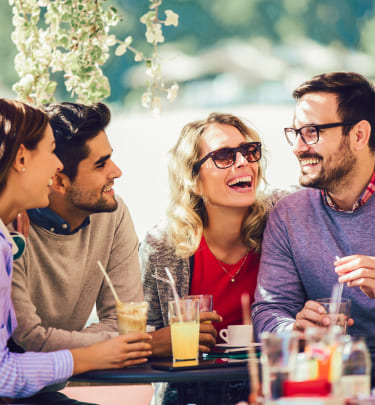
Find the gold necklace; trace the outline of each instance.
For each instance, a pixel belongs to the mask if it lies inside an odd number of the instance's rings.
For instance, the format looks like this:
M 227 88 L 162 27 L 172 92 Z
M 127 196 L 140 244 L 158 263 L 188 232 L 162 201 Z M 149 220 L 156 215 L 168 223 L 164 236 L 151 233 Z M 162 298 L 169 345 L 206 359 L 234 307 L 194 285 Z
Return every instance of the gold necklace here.
M 231 278 L 231 282 L 233 283 L 235 282 L 235 278 L 239 273 L 243 267 L 248 257 L 249 253 L 249 251 L 244 257 L 240 266 L 233 276 L 222 264 L 216 257 L 217 256 L 214 256 L 216 260 L 220 266 L 223 271 Z

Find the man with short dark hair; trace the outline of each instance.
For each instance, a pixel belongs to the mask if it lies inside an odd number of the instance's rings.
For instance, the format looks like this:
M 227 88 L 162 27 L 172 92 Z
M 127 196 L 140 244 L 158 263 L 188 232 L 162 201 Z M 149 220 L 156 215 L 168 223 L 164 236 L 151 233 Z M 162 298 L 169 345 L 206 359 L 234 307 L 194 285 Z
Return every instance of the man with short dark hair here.
M 349 335 L 375 335 L 375 200 L 375 103 L 375 90 L 373 85 L 361 75 L 354 73 L 339 72 L 319 75 L 299 86 L 293 94 L 297 101 L 293 127 L 285 129 L 285 134 L 301 166 L 300 184 L 307 187 L 279 201 L 270 215 L 264 236 L 260 269 L 253 313 L 253 320 L 257 335 L 264 331 L 279 332 L 292 329 L 302 331 L 309 326 L 330 325 L 330 318 L 324 314 L 324 308 L 315 301 L 319 298 L 330 297 L 335 283 L 343 283 L 343 297 L 351 299 L 351 319 L 349 325 Z M 368 343 L 374 357 L 375 351 L 370 338 Z
M 129 212 L 123 201 L 114 195 L 114 180 L 122 175 L 121 171 L 111 159 L 112 149 L 105 131 L 110 119 L 110 111 L 102 102 L 89 106 L 72 103 L 58 103 L 46 107 L 56 142 L 56 154 L 64 165 L 63 170 L 55 175 L 51 187 L 49 208 L 28 211 L 31 222 L 26 251 L 14 264 L 12 295 L 18 323 L 12 339 L 26 351 L 49 351 L 86 346 L 113 336 L 117 334 L 116 310 L 114 297 L 96 262 L 101 261 L 122 301 L 142 301 L 143 293 L 138 256 L 138 241 Z M 85 327 L 95 303 L 100 322 Z

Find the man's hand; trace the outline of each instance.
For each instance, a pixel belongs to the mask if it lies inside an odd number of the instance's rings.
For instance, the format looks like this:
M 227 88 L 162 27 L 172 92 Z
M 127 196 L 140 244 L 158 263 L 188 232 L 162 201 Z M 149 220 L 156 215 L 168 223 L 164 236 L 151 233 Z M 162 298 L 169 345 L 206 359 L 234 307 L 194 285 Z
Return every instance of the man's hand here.
M 309 327 L 327 327 L 331 325 L 331 320 L 326 311 L 324 307 L 315 301 L 310 300 L 305 303 L 304 307 L 296 316 L 296 320 L 293 325 L 293 330 L 301 332 L 304 332 L 305 329 Z M 348 326 L 352 326 L 354 323 L 353 319 L 348 319 Z
M 122 335 L 82 348 L 71 350 L 74 361 L 74 375 L 91 370 L 97 369 L 120 368 L 145 363 L 148 357 L 152 354 L 151 350 L 151 346 L 149 342 L 151 338 L 149 334 L 141 332 L 136 332 L 125 335 Z
M 339 277 L 338 281 L 342 283 L 346 283 L 348 287 L 358 287 L 370 298 L 375 298 L 375 257 L 360 255 L 352 255 L 341 258 L 335 262 L 335 270 Z
M 222 318 L 215 312 L 200 312 L 200 324 L 199 347 L 199 352 L 209 352 L 214 345 L 215 347 L 217 332 L 211 322 L 221 322 Z M 158 357 L 163 357 L 172 356 L 171 335 L 170 326 L 169 326 L 150 333 L 152 335 L 152 339 L 151 343 L 153 356 Z

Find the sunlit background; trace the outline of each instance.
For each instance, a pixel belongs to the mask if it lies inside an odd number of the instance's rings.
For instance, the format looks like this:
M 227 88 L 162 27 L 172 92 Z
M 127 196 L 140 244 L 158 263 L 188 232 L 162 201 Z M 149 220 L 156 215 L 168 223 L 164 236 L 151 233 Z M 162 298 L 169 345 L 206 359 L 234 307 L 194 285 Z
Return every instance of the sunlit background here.
M 107 101 L 113 112 L 113 120 L 108 131 L 114 150 L 114 159 L 123 171 L 123 177 L 117 181 L 116 190 L 124 199 L 130 208 L 138 234 L 141 239 L 146 231 L 160 220 L 168 200 L 167 174 L 166 165 L 168 149 L 174 144 L 181 129 L 188 121 L 204 117 L 211 111 L 231 112 L 249 120 L 260 130 L 264 144 L 269 152 L 268 179 L 272 185 L 282 187 L 298 183 L 298 169 L 296 161 L 284 139 L 282 128 L 292 123 L 294 102 L 291 96 L 292 90 L 303 81 L 318 73 L 342 70 L 360 72 L 370 79 L 375 78 L 375 3 L 370 0 L 163 0 L 162 9 L 171 9 L 179 14 L 179 27 L 166 27 L 164 33 L 167 42 L 159 47 L 163 62 L 163 75 L 168 82 L 178 81 L 180 89 L 177 99 L 173 103 L 163 102 L 161 116 L 157 118 L 140 106 L 140 99 L 145 87 L 145 68 L 135 63 L 130 52 L 120 57 L 112 56 L 104 67 L 105 74 L 109 77 L 112 93 Z M 1 95 L 15 98 L 11 85 L 18 80 L 13 63 L 16 50 L 11 40 L 12 24 L 11 8 L 5 0 L 0 1 L 0 56 L 2 63 L 0 74 Z M 139 19 L 148 9 L 148 0 L 107 0 L 120 9 L 124 20 L 113 30 L 120 39 L 132 34 L 136 48 L 146 51 L 148 45 L 144 39 L 144 25 L 139 23 Z M 58 101 L 70 99 L 63 90 L 62 77 L 56 76 L 59 83 L 57 97 Z

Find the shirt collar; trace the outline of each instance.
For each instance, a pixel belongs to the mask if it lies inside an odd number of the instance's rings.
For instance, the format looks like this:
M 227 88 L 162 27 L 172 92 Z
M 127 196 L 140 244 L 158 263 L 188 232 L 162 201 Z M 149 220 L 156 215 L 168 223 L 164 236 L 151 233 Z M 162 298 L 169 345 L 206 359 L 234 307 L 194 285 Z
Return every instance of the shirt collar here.
M 354 204 L 352 208 L 351 213 L 355 211 L 363 205 L 368 202 L 371 197 L 375 192 L 375 169 L 374 171 L 371 178 L 369 183 L 364 191 Z M 321 190 L 322 195 L 325 202 L 329 207 L 337 211 L 339 211 L 343 212 L 344 210 L 340 209 L 336 206 L 334 202 L 329 195 L 325 190 Z
M 83 222 L 78 228 L 71 232 L 70 225 L 61 217 L 49 208 L 39 208 L 37 209 L 32 209 L 27 211 L 31 221 L 37 225 L 42 227 L 56 234 L 66 235 L 73 234 L 90 224 L 90 219 L 88 215 Z

